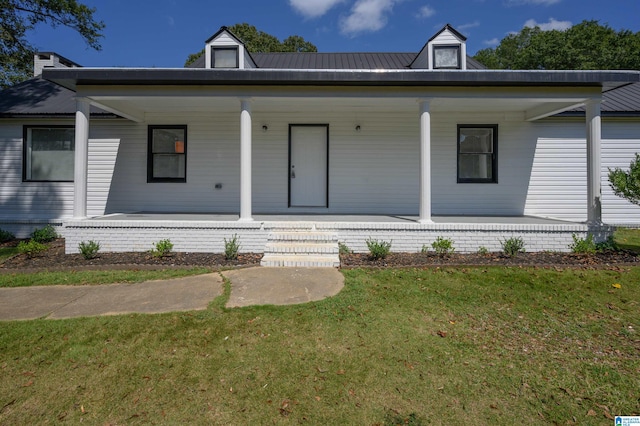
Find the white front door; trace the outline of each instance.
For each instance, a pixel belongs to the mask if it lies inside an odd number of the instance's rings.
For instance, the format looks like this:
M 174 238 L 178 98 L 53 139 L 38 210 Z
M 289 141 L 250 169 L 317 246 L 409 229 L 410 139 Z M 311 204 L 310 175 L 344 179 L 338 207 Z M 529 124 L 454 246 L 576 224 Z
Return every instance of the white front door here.
M 328 207 L 328 125 L 290 125 L 289 198 L 289 207 Z

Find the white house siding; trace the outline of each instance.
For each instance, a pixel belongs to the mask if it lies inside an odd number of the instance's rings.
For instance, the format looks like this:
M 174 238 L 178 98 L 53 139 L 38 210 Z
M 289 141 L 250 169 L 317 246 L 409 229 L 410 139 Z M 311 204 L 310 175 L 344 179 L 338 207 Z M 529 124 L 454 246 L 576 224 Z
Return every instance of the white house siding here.
M 586 221 L 586 152 L 585 125 L 583 120 L 562 120 L 554 119 L 536 123 L 535 128 L 538 138 L 530 182 L 527 193 L 526 214 L 536 215 L 574 221 Z M 640 208 L 614 195 L 608 181 L 608 168 L 619 167 L 627 169 L 636 152 L 640 152 L 640 121 L 610 120 L 605 119 L 602 124 L 602 167 L 601 171 L 602 191 L 602 214 L 604 223 L 612 224 L 640 225 Z

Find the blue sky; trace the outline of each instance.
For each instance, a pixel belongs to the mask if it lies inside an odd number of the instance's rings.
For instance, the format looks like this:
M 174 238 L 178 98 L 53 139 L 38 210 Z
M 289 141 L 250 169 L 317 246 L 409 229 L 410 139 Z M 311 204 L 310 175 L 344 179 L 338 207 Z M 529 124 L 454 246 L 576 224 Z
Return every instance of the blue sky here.
M 54 51 L 84 66 L 181 67 L 188 55 L 202 49 L 205 40 L 221 27 L 246 22 L 282 40 L 290 35 L 300 35 L 317 46 L 320 52 L 417 52 L 431 36 L 448 22 L 468 37 L 468 52 L 473 55 L 477 50 L 495 45 L 510 32 L 517 32 L 525 26 L 538 25 L 544 29 L 565 29 L 584 20 L 597 20 L 618 30 L 623 28 L 636 32 L 640 31 L 640 0 L 333 0 L 235 0 L 231 1 L 193 0 L 80 0 L 85 4 L 97 8 L 96 17 L 106 24 L 101 53 L 88 48 L 79 36 L 70 30 L 39 26 L 28 38 L 40 51 Z

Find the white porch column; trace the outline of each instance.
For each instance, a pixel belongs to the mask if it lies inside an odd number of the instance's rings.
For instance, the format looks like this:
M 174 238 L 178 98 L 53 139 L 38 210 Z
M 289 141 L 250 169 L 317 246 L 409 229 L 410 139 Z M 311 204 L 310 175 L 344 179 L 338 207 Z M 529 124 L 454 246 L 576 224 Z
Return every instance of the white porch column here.
M 252 177 L 252 130 L 251 101 L 248 99 L 241 99 L 240 134 L 240 161 L 241 159 L 240 170 L 241 174 L 240 179 L 240 221 L 252 221 L 252 187 L 251 183 Z
M 88 153 L 89 123 L 90 113 L 90 103 L 87 98 L 79 97 L 76 100 L 75 133 L 74 177 L 74 188 L 73 217 L 79 219 L 87 217 L 87 187 Z
M 591 100 L 586 103 L 587 156 L 587 221 L 591 224 L 598 224 L 602 223 L 601 205 L 601 100 Z
M 431 219 L 431 126 L 430 107 L 429 100 L 419 100 L 420 120 L 420 196 L 419 223 L 433 223 Z

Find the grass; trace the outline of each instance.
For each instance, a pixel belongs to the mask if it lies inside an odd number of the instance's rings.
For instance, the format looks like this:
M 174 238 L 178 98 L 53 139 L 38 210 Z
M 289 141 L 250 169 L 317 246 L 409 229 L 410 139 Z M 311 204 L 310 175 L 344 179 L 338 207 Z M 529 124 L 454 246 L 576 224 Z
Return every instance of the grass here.
M 512 268 L 346 270 L 345 288 L 338 296 L 318 302 L 284 307 L 270 306 L 224 309 L 229 289 L 205 311 L 156 315 L 130 315 L 64 320 L 41 320 L 0 323 L 0 424 L 80 423 L 95 424 L 380 424 L 467 424 L 518 425 L 551 424 L 613 424 L 606 416 L 639 414 L 640 364 L 639 322 L 640 267 L 608 271 L 547 270 Z
M 618 228 L 615 232 L 614 239 L 618 246 L 623 249 L 629 250 L 636 253 L 640 253 L 640 229 L 622 228 Z
M 0 287 L 19 287 L 49 285 L 91 285 L 115 283 L 128 283 L 141 282 L 149 280 L 167 279 L 212 272 L 209 268 L 201 268 L 179 269 L 151 270 L 121 270 L 87 271 L 46 272 L 30 273 L 24 273 L 0 274 Z
M 18 254 L 18 251 L 17 247 L 0 247 L 0 263 L 6 259 L 14 255 Z

